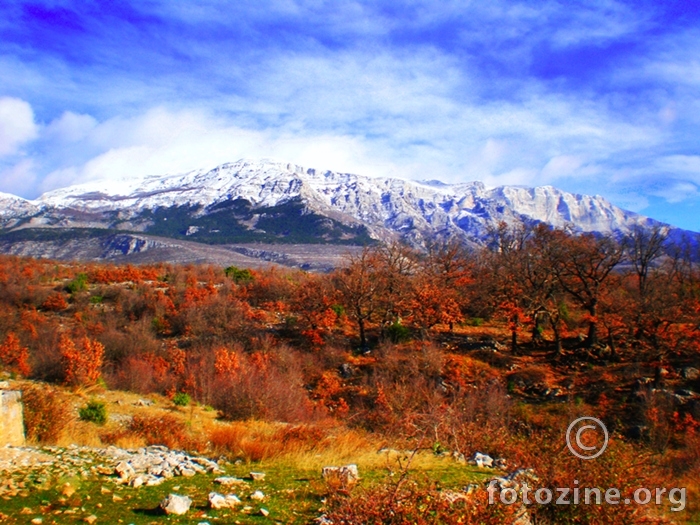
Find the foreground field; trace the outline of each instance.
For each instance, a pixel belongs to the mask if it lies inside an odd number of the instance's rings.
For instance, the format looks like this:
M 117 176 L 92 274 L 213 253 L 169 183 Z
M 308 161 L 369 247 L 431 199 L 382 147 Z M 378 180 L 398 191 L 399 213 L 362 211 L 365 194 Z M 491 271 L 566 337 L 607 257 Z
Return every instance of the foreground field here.
M 281 429 L 301 434 L 309 429 L 256 422 L 241 423 L 235 427 L 217 422 L 212 411 L 200 406 L 176 407 L 167 399 L 155 395 L 146 399 L 128 393 L 94 390 L 90 392 L 62 392 L 62 401 L 76 409 L 88 399 L 105 401 L 111 416 L 103 427 L 73 418 L 60 440 L 65 446 L 7 447 L 0 451 L 0 470 L 4 473 L 0 489 L 2 522 L 11 524 L 40 523 L 46 524 L 93 523 L 190 523 L 194 520 L 227 523 L 309 523 L 325 513 L 327 498 L 346 494 L 345 488 L 324 480 L 321 475 L 322 467 L 355 463 L 361 474 L 360 486 L 366 488 L 405 481 L 409 475 L 426 485 L 439 485 L 440 489 L 458 491 L 472 483 L 480 483 L 499 472 L 465 464 L 448 454 L 436 454 L 434 450 L 403 451 L 382 447 L 379 440 L 336 427 L 323 429 L 332 440 L 327 444 L 304 442 L 285 448 L 284 443 L 265 443 L 262 437 L 278 435 Z M 114 469 L 125 451 L 116 447 L 97 446 L 100 439 L 124 428 L 124 422 L 136 416 L 158 419 L 165 415 L 186 426 L 191 435 L 243 434 L 239 449 L 218 450 L 218 471 L 185 476 L 177 475 L 155 486 L 138 486 L 121 479 Z M 189 496 L 193 502 L 190 512 L 182 516 L 165 516 L 158 504 L 170 493 Z M 211 492 L 234 493 L 243 501 L 237 508 L 217 510 L 210 507 L 208 497 Z M 220 477 L 235 477 L 242 481 L 230 487 L 215 483 Z M 35 384 L 12 381 L 12 388 L 37 388 Z M 147 445 L 145 438 L 129 436 L 132 445 Z M 249 499 L 256 490 L 264 494 L 263 501 Z M 264 480 L 252 480 L 250 472 L 264 473 Z M 132 456 L 149 451 L 143 448 L 130 449 Z M 216 455 L 216 450 L 211 449 L 204 455 Z M 250 455 L 261 458 L 254 462 Z M 263 517 L 261 509 L 270 513 Z

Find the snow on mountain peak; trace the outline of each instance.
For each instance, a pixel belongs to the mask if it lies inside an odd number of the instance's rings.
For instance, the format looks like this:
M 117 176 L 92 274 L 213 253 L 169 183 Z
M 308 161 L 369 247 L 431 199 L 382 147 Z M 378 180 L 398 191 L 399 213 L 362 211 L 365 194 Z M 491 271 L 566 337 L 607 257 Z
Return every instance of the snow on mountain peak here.
M 601 197 L 570 194 L 549 186 L 533 188 L 510 186 L 488 188 L 481 182 L 446 184 L 436 180 L 414 181 L 392 178 L 373 178 L 327 170 L 317 170 L 275 160 L 243 159 L 207 170 L 203 169 L 178 174 L 93 181 L 48 192 L 34 202 L 0 194 L 4 217 L 14 214 L 35 214 L 41 210 L 60 215 L 62 209 L 90 213 L 119 212 L 120 217 L 135 217 L 145 210 L 183 206 L 204 210 L 218 203 L 240 199 L 248 201 L 253 208 L 276 206 L 297 198 L 311 211 L 350 224 L 362 224 L 377 238 L 397 236 L 418 242 L 434 237 L 458 236 L 470 239 L 482 239 L 488 226 L 500 222 L 542 221 L 557 227 L 571 227 L 576 230 L 604 232 L 627 231 L 631 226 L 646 221 L 643 217 L 617 208 Z

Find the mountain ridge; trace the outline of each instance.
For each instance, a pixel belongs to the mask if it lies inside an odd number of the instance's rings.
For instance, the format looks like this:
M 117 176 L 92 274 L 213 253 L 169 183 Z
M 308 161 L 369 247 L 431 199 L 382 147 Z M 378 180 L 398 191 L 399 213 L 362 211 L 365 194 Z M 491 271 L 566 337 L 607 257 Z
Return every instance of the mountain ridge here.
M 229 244 L 237 242 L 354 244 L 360 245 L 375 241 L 401 240 L 416 245 L 456 238 L 466 243 L 484 244 L 490 228 L 503 221 L 509 224 L 543 223 L 573 231 L 623 235 L 637 227 L 668 226 L 663 223 L 615 206 L 602 197 L 568 193 L 551 186 L 534 187 L 504 186 L 489 188 L 480 181 L 450 184 L 435 180 L 421 181 L 365 176 L 304 167 L 279 161 L 243 159 L 212 168 L 161 176 L 124 177 L 109 181 L 94 181 L 50 191 L 31 201 L 8 194 L 0 194 L 0 233 L 28 228 L 92 228 L 155 235 L 211 244 Z

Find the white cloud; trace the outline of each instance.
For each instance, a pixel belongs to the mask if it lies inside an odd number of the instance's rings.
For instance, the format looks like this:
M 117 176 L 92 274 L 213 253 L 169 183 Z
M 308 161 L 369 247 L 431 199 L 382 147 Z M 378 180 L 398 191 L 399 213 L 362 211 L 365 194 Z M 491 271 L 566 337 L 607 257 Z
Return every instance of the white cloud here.
M 84 163 L 57 168 L 42 181 L 41 190 L 46 191 L 74 183 L 119 177 L 185 172 L 189 170 L 214 167 L 220 164 L 246 157 L 259 158 L 270 157 L 311 167 L 324 168 L 373 175 L 399 174 L 401 169 L 362 139 L 351 136 L 290 133 L 283 130 L 257 131 L 234 126 L 203 111 L 169 111 L 163 108 L 156 108 L 141 116 L 130 119 L 116 118 L 96 125 L 84 140 L 86 148 L 94 148 L 96 143 L 104 150 Z
M 671 155 L 658 159 L 655 164 L 657 168 L 668 172 L 679 173 L 694 177 L 700 182 L 700 156 L 696 155 Z
M 562 177 L 575 175 L 577 170 L 581 167 L 582 163 L 581 159 L 576 156 L 568 155 L 559 155 L 550 159 L 541 171 L 541 175 L 544 181 L 553 181 Z
M 689 182 L 683 182 L 679 181 L 668 185 L 662 189 L 652 192 L 652 194 L 663 198 L 670 203 L 679 203 L 689 199 L 697 198 L 700 194 L 696 185 Z
M 31 159 L 24 159 L 6 169 L 0 171 L 0 191 L 18 195 L 30 193 L 35 187 L 37 178 L 36 174 L 35 164 Z
M 33 140 L 38 135 L 38 128 L 34 121 L 34 114 L 30 105 L 26 102 L 16 98 L 4 97 L 0 99 L 0 156 L 8 155 L 16 153 L 21 146 L 27 142 Z
M 44 136 L 59 142 L 76 142 L 86 138 L 91 131 L 97 126 L 97 120 L 90 115 L 78 114 L 68 111 L 66 111 L 57 119 L 51 122 L 44 130 Z

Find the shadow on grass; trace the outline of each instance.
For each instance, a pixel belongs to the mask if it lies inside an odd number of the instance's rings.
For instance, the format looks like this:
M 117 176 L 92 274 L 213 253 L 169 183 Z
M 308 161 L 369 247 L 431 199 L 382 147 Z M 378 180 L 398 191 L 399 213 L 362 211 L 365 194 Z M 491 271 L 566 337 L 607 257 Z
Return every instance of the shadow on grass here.
M 167 514 L 159 507 L 154 508 L 136 508 L 131 511 L 134 513 L 143 516 L 164 516 Z

